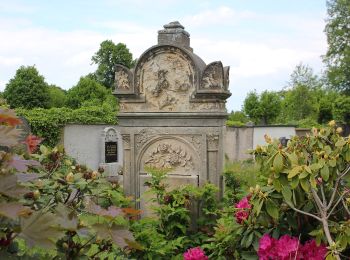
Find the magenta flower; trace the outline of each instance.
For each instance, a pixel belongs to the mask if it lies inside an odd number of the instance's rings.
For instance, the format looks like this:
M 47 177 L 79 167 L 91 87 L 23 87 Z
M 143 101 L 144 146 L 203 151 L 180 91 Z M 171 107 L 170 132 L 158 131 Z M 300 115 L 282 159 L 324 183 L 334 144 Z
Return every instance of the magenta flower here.
M 258 255 L 260 260 L 268 260 L 274 257 L 276 252 L 275 249 L 275 244 L 277 243 L 276 239 L 275 239 L 271 237 L 267 234 L 263 234 L 265 235 L 259 240 L 259 244 Z
M 259 244 L 258 255 L 260 260 L 287 260 L 292 259 L 301 260 L 299 259 L 308 260 L 324 260 L 327 253 L 327 248 L 323 245 L 317 246 L 315 240 L 309 240 L 303 246 L 298 239 L 298 238 L 287 235 L 282 236 L 277 240 L 271 237 L 267 234 L 263 234 L 265 235 L 260 239 Z
M 251 204 L 250 206 L 249 201 L 250 197 L 244 197 L 242 200 L 235 204 L 235 208 L 236 208 L 240 209 L 235 213 L 235 216 L 237 223 L 242 224 L 244 220 L 246 220 L 249 216 L 249 209 L 251 209 Z
M 195 247 L 197 248 L 193 248 L 189 249 L 183 254 L 184 260 L 208 260 L 208 258 L 205 254 L 205 252 L 199 247 Z
M 275 246 L 277 255 L 279 258 L 277 259 L 285 260 L 290 259 L 294 259 L 299 247 L 299 242 L 298 238 L 289 236 L 290 235 L 282 235 L 284 236 L 280 237 Z
M 314 260 L 324 260 L 327 253 L 327 248 L 322 244 L 319 246 L 317 246 L 316 242 L 314 239 L 306 242 L 304 246 L 301 247 L 300 252 L 303 258 L 303 259 Z

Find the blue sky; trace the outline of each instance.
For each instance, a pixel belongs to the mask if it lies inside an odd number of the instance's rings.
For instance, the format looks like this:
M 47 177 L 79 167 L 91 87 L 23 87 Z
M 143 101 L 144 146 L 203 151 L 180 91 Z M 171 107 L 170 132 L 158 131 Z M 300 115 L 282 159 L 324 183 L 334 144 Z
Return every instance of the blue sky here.
M 158 30 L 166 23 L 176 20 L 180 21 L 191 35 L 191 45 L 196 53 L 207 63 L 220 59 L 226 66 L 231 66 L 230 75 L 230 90 L 232 95 L 227 104 L 228 110 L 240 110 L 247 92 L 255 89 L 259 92 L 266 90 L 279 90 L 285 86 L 295 66 L 301 62 L 310 65 L 317 74 L 323 69 L 321 55 L 325 54 L 327 47 L 326 38 L 323 31 L 326 17 L 326 0 L 238 0 L 224 1 L 186 0 L 155 0 L 151 1 L 131 0 L 70 1 L 8 0 L 0 0 L 0 92 L 4 89 L 9 79 L 13 77 L 17 68 L 22 65 L 35 65 L 48 83 L 58 85 L 67 90 L 78 82 L 79 77 L 95 70 L 91 62 L 92 55 L 98 50 L 100 42 L 106 39 L 125 43 L 136 58 L 145 50 L 156 43 Z

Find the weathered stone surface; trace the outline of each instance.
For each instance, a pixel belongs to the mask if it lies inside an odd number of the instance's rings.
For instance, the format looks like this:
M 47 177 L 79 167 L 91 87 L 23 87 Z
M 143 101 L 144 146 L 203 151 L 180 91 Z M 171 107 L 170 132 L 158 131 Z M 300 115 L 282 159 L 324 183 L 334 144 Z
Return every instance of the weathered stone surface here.
M 228 88 L 229 67 L 223 67 L 222 62 L 214 62 L 206 66 L 202 59 L 197 56 L 189 45 L 189 35 L 178 22 L 173 22 L 164 26 L 164 30 L 159 30 L 158 44 L 150 48 L 141 55 L 134 69 L 130 70 L 118 65 L 116 71 L 116 83 L 114 93 L 119 99 L 120 111 L 118 115 L 120 130 L 123 138 L 124 152 L 123 185 L 126 193 L 133 196 L 137 199 L 141 197 L 141 202 L 136 199 L 136 206 L 145 210 L 144 183 L 149 176 L 145 170 L 146 166 L 172 168 L 166 182 L 172 187 L 187 183 L 201 186 L 209 181 L 219 186 L 221 182 L 221 173 L 223 168 L 224 158 L 223 148 L 226 116 L 225 102 L 230 95 Z

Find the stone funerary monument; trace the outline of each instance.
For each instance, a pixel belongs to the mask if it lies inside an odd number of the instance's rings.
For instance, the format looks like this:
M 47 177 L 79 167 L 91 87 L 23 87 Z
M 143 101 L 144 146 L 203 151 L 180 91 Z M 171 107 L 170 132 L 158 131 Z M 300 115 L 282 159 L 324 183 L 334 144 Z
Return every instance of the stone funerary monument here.
M 131 70 L 121 65 L 117 65 L 116 69 L 114 94 L 118 97 L 120 102 L 119 125 L 123 141 L 124 172 L 123 183 L 125 193 L 139 199 L 145 189 L 144 183 L 149 177 L 144 170 L 146 166 L 172 168 L 167 178 L 167 182 L 173 187 L 183 184 L 203 185 L 206 181 L 221 186 L 221 177 L 224 161 L 224 138 L 226 115 L 225 100 L 231 95 L 228 89 L 229 81 L 229 67 L 224 67 L 219 60 L 206 65 L 202 59 L 195 54 L 190 46 L 190 35 L 179 22 L 171 22 L 158 32 L 158 44 L 145 51 L 140 57 L 135 67 Z M 138 207 L 144 208 L 143 201 L 137 203 Z

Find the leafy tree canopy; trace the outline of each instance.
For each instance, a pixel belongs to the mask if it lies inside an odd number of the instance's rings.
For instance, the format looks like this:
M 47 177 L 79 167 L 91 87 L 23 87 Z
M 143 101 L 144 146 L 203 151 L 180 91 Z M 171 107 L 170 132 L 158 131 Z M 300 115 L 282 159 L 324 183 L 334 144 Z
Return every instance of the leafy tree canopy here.
M 103 102 L 109 102 L 112 106 L 116 106 L 116 102 L 114 96 L 110 92 L 110 90 L 108 90 L 99 83 L 93 79 L 89 76 L 84 76 L 86 77 L 81 77 L 77 85 L 68 90 L 66 102 L 66 106 L 74 109 L 79 108 L 83 106 L 87 106 L 102 105 Z
M 33 66 L 21 66 L 16 72 L 15 76 L 9 82 L 6 86 L 4 93 L 4 97 L 5 97 L 9 105 L 13 108 L 21 107 L 30 109 L 35 107 L 48 108 L 50 101 L 49 88 L 43 76 L 39 74 L 38 70 Z
M 325 30 L 327 36 L 328 46 L 328 50 L 325 56 L 325 61 L 328 67 L 328 78 L 331 85 L 336 89 L 343 92 L 348 95 L 350 95 L 350 25 L 350 0 L 327 0 L 328 15 L 327 24 Z
M 97 80 L 103 85 L 107 88 L 111 89 L 113 88 L 115 73 L 115 68 L 116 64 L 121 64 L 129 68 L 131 68 L 134 64 L 133 60 L 132 55 L 126 45 L 122 43 L 115 44 L 112 40 L 105 40 L 100 44 L 100 48 L 95 54 L 92 58 L 92 62 L 98 65 L 97 69 L 95 73 Z
M 50 107 L 62 107 L 65 105 L 66 99 L 66 91 L 59 87 L 55 85 L 49 85 L 50 104 Z
M 243 111 L 248 115 L 250 119 L 254 121 L 254 123 L 258 124 L 260 123 L 264 124 L 268 124 L 274 121 L 278 115 L 280 110 L 281 102 L 280 96 L 275 92 L 264 91 L 260 96 L 254 91 L 249 93 L 244 101 Z

